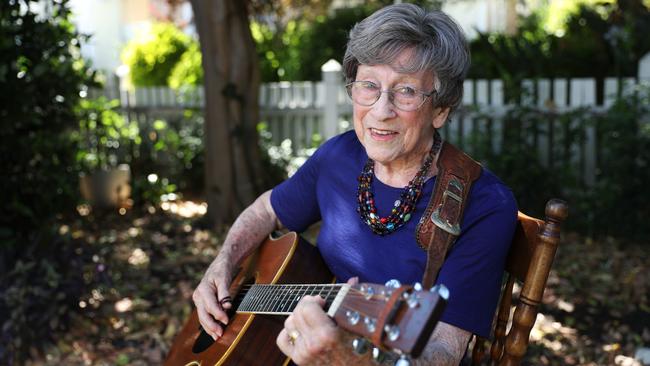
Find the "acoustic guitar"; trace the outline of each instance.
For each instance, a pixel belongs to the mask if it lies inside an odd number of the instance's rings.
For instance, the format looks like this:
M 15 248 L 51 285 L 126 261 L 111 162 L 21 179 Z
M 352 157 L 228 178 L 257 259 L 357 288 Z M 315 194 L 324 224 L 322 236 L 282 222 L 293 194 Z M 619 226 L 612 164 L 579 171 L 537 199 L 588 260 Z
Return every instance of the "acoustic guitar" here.
M 247 258 L 237 272 L 230 288 L 230 294 L 233 298 L 233 306 L 229 312 L 229 322 L 220 338 L 215 342 L 201 327 L 195 309 L 176 338 L 165 362 L 166 366 L 257 365 L 286 365 L 290 361 L 276 346 L 276 337 L 282 329 L 285 317 L 289 315 L 304 295 L 319 295 L 326 300 L 325 310 L 338 326 L 361 337 L 353 341 L 355 350 L 360 353 L 374 345 L 373 355 L 390 351 L 405 356 L 416 358 L 420 355 L 444 308 L 449 292 L 443 287 L 425 291 L 418 285 L 406 287 L 391 279 L 385 286 L 363 283 L 352 286 L 347 284 L 334 284 L 334 278 L 320 256 L 316 247 L 306 242 L 295 233 L 288 233 L 276 239 L 269 238 L 262 244 L 257 252 Z M 304 282 L 321 284 L 299 284 Z

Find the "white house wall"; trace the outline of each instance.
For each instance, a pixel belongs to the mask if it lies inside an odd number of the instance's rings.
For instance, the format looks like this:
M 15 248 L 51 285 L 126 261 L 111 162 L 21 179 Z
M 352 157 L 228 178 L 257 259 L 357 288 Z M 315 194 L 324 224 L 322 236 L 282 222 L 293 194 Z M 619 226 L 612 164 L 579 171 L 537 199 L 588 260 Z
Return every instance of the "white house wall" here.
M 113 70 L 120 65 L 120 51 L 125 40 L 123 33 L 122 14 L 122 5 L 120 0 L 71 0 L 70 5 L 74 16 L 73 20 L 81 33 L 93 35 L 87 42 L 82 45 L 82 53 L 84 57 L 92 61 L 93 66 L 98 69 L 107 70 Z
M 442 10 L 456 20 L 463 29 L 467 37 L 471 39 L 477 37 L 477 30 L 483 32 L 502 32 L 506 30 L 507 0 L 458 0 L 454 1 L 447 1 L 443 2 Z

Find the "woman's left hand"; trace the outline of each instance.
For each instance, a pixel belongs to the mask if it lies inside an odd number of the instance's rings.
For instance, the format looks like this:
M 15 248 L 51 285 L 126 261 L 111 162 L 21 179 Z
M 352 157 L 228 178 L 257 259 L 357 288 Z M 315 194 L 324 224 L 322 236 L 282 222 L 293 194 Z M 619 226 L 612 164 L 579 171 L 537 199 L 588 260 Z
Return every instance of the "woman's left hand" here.
M 327 364 L 331 361 L 330 351 L 334 350 L 340 340 L 340 331 L 323 310 L 325 300 L 318 296 L 305 296 L 299 302 L 292 314 L 285 320 L 284 328 L 278 336 L 276 342 L 281 351 L 288 356 L 298 365 Z

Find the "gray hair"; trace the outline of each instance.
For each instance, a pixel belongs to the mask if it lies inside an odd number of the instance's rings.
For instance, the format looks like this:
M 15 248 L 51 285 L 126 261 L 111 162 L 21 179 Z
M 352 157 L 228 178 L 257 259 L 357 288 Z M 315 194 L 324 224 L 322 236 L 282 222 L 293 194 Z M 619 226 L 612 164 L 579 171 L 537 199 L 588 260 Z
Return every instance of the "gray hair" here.
M 354 26 L 349 35 L 349 39 L 343 61 L 343 69 L 347 83 L 355 80 L 357 69 L 360 64 L 369 65 L 390 65 L 399 72 L 410 73 L 426 70 L 432 72 L 434 77 L 434 84 L 437 94 L 434 103 L 438 106 L 454 109 L 460 104 L 463 92 L 463 82 L 470 64 L 470 52 L 463 32 L 451 17 L 440 11 L 426 11 L 418 6 L 407 3 L 388 6 L 377 11 Z M 401 53 L 410 49 L 414 54 L 406 65 L 397 65 L 396 60 Z

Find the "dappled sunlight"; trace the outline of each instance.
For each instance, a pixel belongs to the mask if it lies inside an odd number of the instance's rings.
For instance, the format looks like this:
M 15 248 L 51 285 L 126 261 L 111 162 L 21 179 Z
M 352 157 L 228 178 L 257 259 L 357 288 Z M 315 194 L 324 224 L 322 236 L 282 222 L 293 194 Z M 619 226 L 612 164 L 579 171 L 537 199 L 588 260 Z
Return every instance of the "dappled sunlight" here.
M 592 348 L 596 346 L 597 342 L 588 335 L 582 334 L 578 329 L 574 328 L 555 320 L 553 316 L 539 313 L 533 328 L 530 334 L 530 343 L 540 345 L 547 350 L 552 352 L 557 359 L 561 359 L 563 364 L 570 365 L 585 365 L 608 364 L 632 366 L 641 366 L 641 364 L 628 354 L 621 344 L 616 342 L 602 345 L 597 349 Z M 594 352 L 601 353 L 600 362 L 596 363 L 585 361 L 588 359 L 594 359 L 588 354 Z M 546 356 L 541 356 L 542 363 L 551 365 L 555 363 Z
M 173 201 L 165 201 L 161 202 L 160 206 L 163 211 L 167 212 L 186 218 L 190 218 L 204 216 L 207 212 L 207 203 L 204 202 L 198 203 L 191 201 L 185 201 L 175 200 Z
M 132 251 L 132 252 L 129 258 L 128 259 L 128 263 L 134 266 L 144 266 L 148 264 L 150 260 L 148 255 L 141 249 L 137 248 Z
M 591 365 L 640 365 L 634 358 L 635 352 L 641 347 L 650 343 L 650 316 L 648 300 L 650 269 L 647 265 L 647 254 L 643 245 L 635 245 L 608 239 L 598 242 L 569 234 L 560 245 L 547 284 L 540 310 L 530 337 L 529 359 L 540 359 L 540 364 Z
M 530 342 L 537 342 L 552 350 L 557 352 L 561 351 L 566 344 L 570 344 L 575 345 L 576 342 L 577 330 L 573 328 L 564 325 L 554 320 L 552 316 L 548 316 L 540 313 L 537 316 L 535 324 L 531 331 L 530 338 Z
M 84 257 L 83 278 L 88 290 L 76 301 L 79 313 L 72 314 L 73 326 L 57 343 L 47 350 L 40 365 L 93 365 L 162 364 L 169 345 L 191 309 L 191 296 L 196 284 L 209 264 L 216 255 L 221 239 L 213 231 L 201 228 L 197 221 L 205 212 L 206 204 L 183 201 L 172 195 L 167 195 L 166 208 L 153 206 L 153 214 L 148 209 L 131 211 L 124 217 L 115 211 L 96 213 L 91 210 L 77 222 L 58 226 L 58 231 L 84 243 L 79 255 Z
M 129 298 L 123 298 L 115 303 L 115 310 L 120 313 L 123 313 L 131 310 L 133 306 L 133 301 Z

